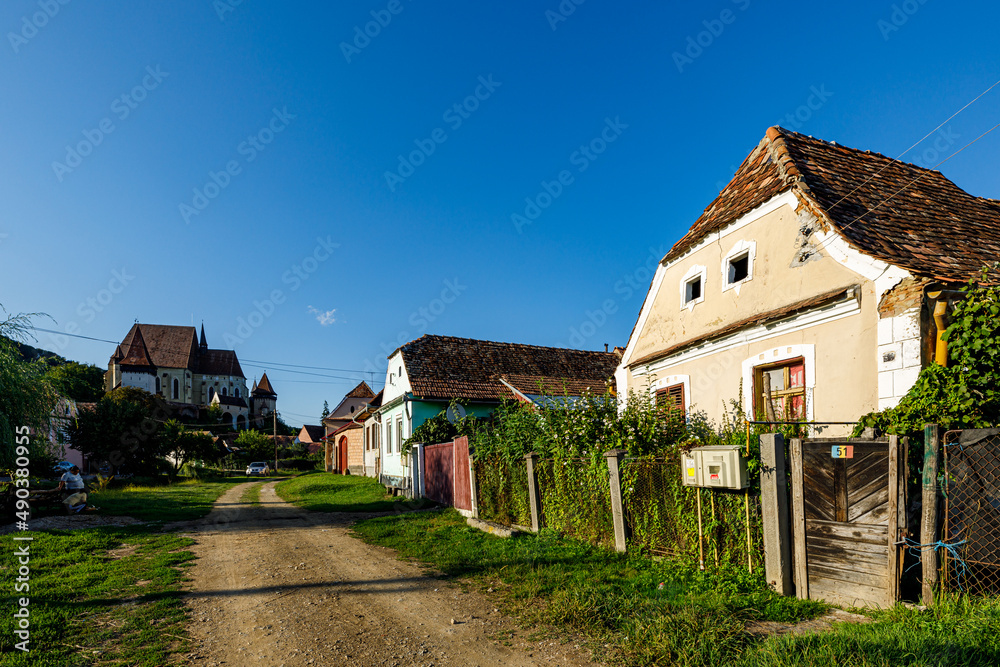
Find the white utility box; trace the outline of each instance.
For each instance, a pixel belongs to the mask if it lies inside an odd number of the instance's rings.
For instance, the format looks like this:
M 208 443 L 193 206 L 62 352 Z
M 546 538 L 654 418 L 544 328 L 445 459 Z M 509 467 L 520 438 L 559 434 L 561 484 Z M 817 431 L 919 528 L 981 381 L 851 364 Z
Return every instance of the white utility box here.
M 741 454 L 742 450 L 741 446 L 709 446 L 694 448 L 682 456 L 682 479 L 685 486 L 731 489 L 743 489 L 749 486 L 746 458 Z

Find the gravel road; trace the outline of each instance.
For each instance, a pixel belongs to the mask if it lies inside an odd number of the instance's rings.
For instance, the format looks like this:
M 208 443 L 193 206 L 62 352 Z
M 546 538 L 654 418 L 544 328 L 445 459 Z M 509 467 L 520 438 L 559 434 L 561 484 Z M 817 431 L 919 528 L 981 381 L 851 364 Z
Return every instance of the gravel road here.
M 572 643 L 531 640 L 484 595 L 452 586 L 415 564 L 398 560 L 395 551 L 367 544 L 350 536 L 349 526 L 359 515 L 312 513 L 283 502 L 275 493 L 274 482 L 263 485 L 258 506 L 239 502 L 247 484 L 237 485 L 220 497 L 209 516 L 184 528 L 197 543 L 190 548 L 196 555 L 186 599 L 192 621 L 193 651 L 180 660 L 181 664 L 248 666 L 351 665 L 368 666 L 591 665 L 586 652 Z

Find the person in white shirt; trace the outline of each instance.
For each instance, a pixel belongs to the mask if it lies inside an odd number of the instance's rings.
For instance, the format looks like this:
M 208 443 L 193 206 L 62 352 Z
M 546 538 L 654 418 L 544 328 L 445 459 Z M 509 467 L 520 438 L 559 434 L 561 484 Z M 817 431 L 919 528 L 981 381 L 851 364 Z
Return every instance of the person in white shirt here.
M 87 497 L 85 490 L 85 485 L 78 467 L 74 465 L 70 470 L 62 475 L 58 488 L 58 490 L 63 492 L 63 503 L 68 513 L 70 514 L 81 511 L 86 505 Z

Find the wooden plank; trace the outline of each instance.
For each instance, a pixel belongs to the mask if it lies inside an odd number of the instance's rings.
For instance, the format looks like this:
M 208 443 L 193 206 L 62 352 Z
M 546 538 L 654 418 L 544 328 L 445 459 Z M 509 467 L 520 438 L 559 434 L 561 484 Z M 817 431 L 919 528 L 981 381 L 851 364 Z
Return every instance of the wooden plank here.
M 887 571 L 883 569 L 879 572 L 874 573 L 852 569 L 848 566 L 843 566 L 816 561 L 813 557 L 810 557 L 809 568 L 811 577 L 817 577 L 847 583 L 884 589 L 887 581 Z
M 927 424 L 924 433 L 925 451 L 922 484 L 922 516 L 920 542 L 925 545 L 935 544 L 938 540 L 937 511 L 938 496 L 937 492 L 938 458 L 940 430 L 937 424 Z M 934 595 L 938 579 L 938 557 L 934 547 L 923 547 L 921 554 L 922 580 L 922 598 L 924 605 L 931 606 L 934 602 Z
M 799 599 L 809 599 L 809 585 L 807 572 L 806 535 L 806 525 L 803 490 L 804 485 L 802 451 L 802 439 L 794 438 L 791 442 L 790 454 L 791 462 L 792 500 L 794 535 L 794 561 L 796 594 Z
M 849 563 L 861 570 L 873 572 L 880 571 L 887 572 L 888 560 L 885 554 L 880 557 L 876 554 L 866 552 L 846 551 L 842 549 L 828 548 L 817 546 L 811 541 L 807 546 L 807 555 L 810 563 L 816 560 L 832 564 L 843 563 Z
M 835 513 L 834 520 L 841 522 L 847 522 L 848 497 L 847 478 L 847 464 L 845 459 L 835 459 L 834 477 Z
M 886 585 L 887 590 L 886 599 L 886 606 L 890 607 L 895 605 L 899 597 L 899 576 L 900 546 L 896 544 L 898 537 L 898 495 L 897 491 L 899 483 L 899 447 L 898 436 L 891 435 L 889 445 L 889 480 L 888 488 L 893 491 L 889 495 L 889 504 L 887 532 L 887 546 L 889 557 L 889 564 Z
M 884 588 L 861 585 L 819 577 L 810 577 L 809 584 L 811 591 L 816 591 L 811 599 L 824 599 L 829 602 L 840 604 L 878 608 L 885 608 L 886 591 Z M 846 602 L 834 602 L 835 599 L 846 600 Z
M 850 491 L 849 498 L 850 504 L 854 504 L 871 495 L 880 491 L 888 489 L 888 468 L 887 468 L 875 478 L 863 484 L 859 481 L 853 480 L 849 480 Z
M 832 499 L 829 499 L 823 495 L 815 493 L 815 489 L 810 487 L 803 490 L 805 514 L 808 519 L 831 520 L 835 517 L 835 508 Z
M 855 540 L 861 542 L 880 545 L 885 545 L 887 538 L 887 529 L 884 525 L 854 524 L 816 520 L 811 520 L 807 524 L 805 529 L 809 535 L 816 535 L 822 537 L 831 537 Z
M 811 572 L 814 565 L 822 568 L 833 569 L 842 569 L 847 568 L 853 571 L 866 573 L 884 577 L 887 572 L 887 561 L 877 563 L 852 557 L 843 553 L 834 553 L 819 551 L 809 547 L 808 555 Z
M 851 539 L 823 537 L 814 534 L 808 536 L 808 549 L 811 550 L 814 544 L 817 548 L 829 550 L 850 552 L 852 554 L 859 554 L 863 553 L 875 558 L 880 562 L 885 561 L 887 557 L 881 541 L 876 543 L 869 543 L 861 542 Z
M 870 494 L 851 503 L 848 509 L 847 520 L 853 523 L 882 523 L 879 519 L 873 520 L 870 516 L 866 521 L 861 518 L 883 507 L 888 512 L 888 507 L 890 492 L 887 482 L 889 481 L 884 479 L 881 487 Z
M 867 495 L 871 493 L 874 488 L 884 485 L 887 479 L 889 466 L 884 453 L 877 462 L 868 465 L 864 467 L 849 467 L 848 472 L 849 484 L 853 493 L 856 494 Z
M 888 502 L 875 508 L 866 514 L 856 517 L 852 522 L 860 525 L 887 525 L 889 516 Z

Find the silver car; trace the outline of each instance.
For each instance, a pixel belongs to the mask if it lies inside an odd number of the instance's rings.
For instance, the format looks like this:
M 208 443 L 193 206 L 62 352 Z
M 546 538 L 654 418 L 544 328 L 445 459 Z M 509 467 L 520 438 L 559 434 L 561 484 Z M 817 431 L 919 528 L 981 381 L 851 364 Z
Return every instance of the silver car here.
M 271 470 L 268 463 L 264 462 L 252 462 L 246 469 L 246 476 L 259 475 L 270 475 Z

